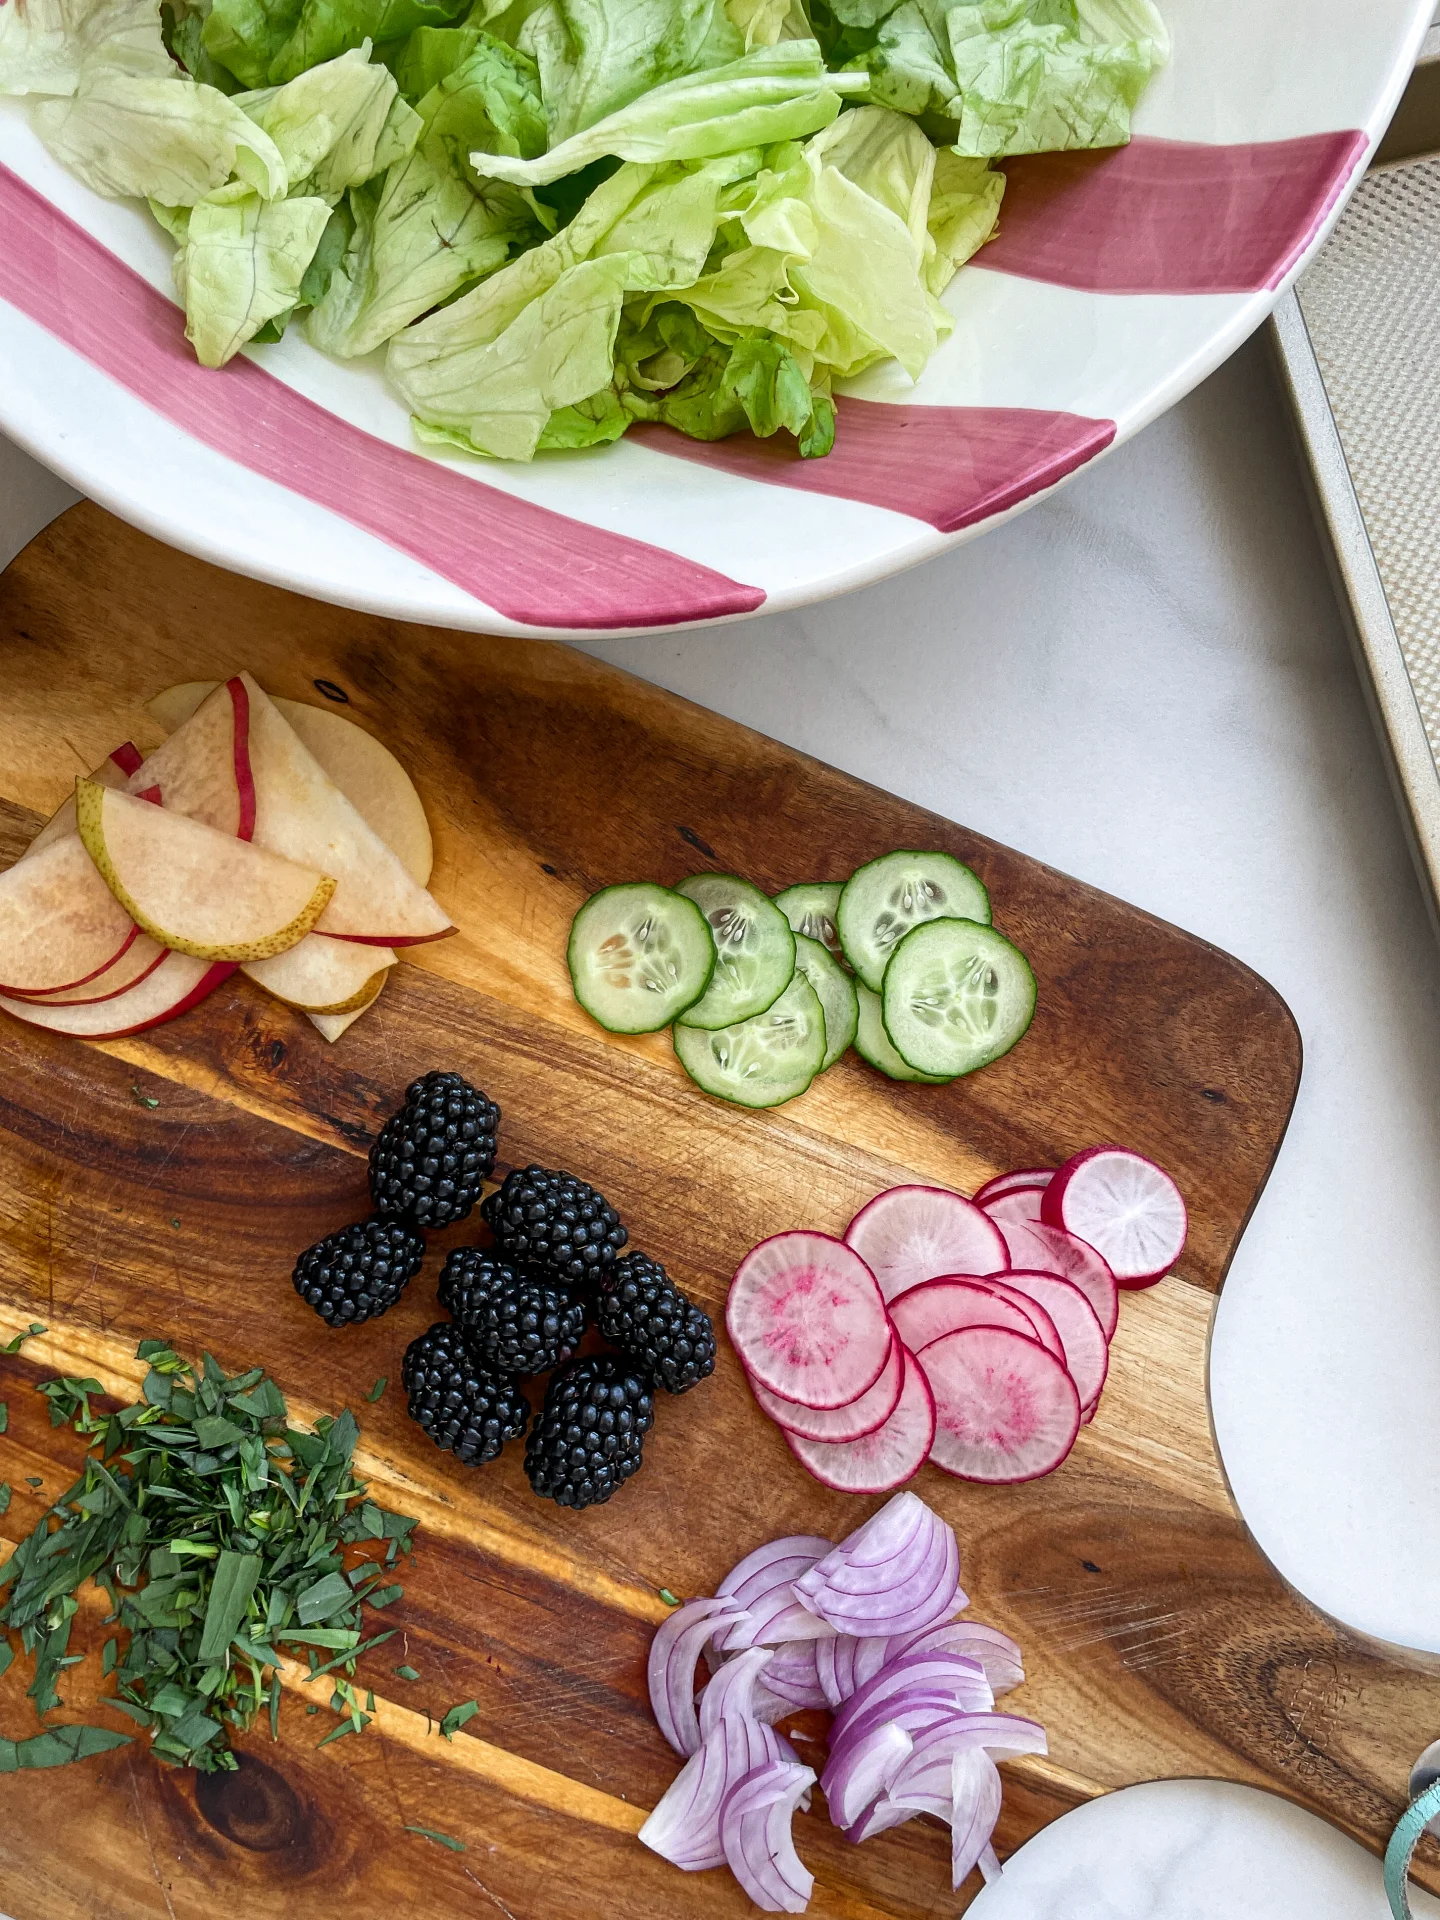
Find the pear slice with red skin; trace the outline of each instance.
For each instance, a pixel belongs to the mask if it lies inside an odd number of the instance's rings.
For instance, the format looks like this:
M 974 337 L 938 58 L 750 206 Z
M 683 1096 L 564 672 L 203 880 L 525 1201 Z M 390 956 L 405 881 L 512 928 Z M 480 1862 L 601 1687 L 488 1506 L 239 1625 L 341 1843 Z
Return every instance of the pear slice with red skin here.
M 389 977 L 386 971 L 376 976 L 375 989 L 370 999 L 363 1005 L 342 1013 L 323 1013 L 309 1012 L 306 1016 L 326 1041 L 332 1044 L 339 1039 L 379 995 Z
M 123 787 L 142 764 L 142 756 L 132 742 L 126 741 L 111 752 L 88 777 L 102 785 Z M 29 858 L 57 840 L 75 832 L 76 826 L 73 790 L 41 828 L 19 859 Z
M 115 998 L 143 980 L 160 964 L 168 950 L 136 927 L 134 938 L 120 956 L 91 980 L 71 987 L 40 994 L 14 995 L 49 1006 L 94 1004 Z
M 209 963 L 181 953 L 167 952 L 153 972 L 118 996 L 99 1004 L 58 1005 L 0 997 L 0 1009 L 35 1027 L 84 1039 L 119 1039 L 159 1025 L 195 1007 L 236 970 L 233 963 Z
M 78 837 L 73 832 L 57 840 L 30 859 L 20 860 L 0 876 L 0 994 L 31 994 L 58 991 L 92 982 L 127 951 L 139 934 L 133 920 L 96 871 Z
M 315 928 L 319 933 L 377 947 L 404 947 L 439 939 L 456 931 L 449 918 L 424 888 L 417 885 L 396 856 L 324 771 L 262 689 L 246 673 L 240 677 L 249 697 L 249 758 L 257 796 L 254 844 L 333 876 L 335 892 Z
M 132 773 L 125 790 L 135 796 L 154 784 L 161 788 L 166 809 L 200 822 L 224 834 L 247 842 L 255 836 L 255 792 L 249 752 L 249 693 L 239 678 L 219 685 L 199 703 L 192 715 Z
M 363 1009 L 375 998 L 385 971 L 397 960 L 393 951 L 311 934 L 285 953 L 243 966 L 246 975 L 270 994 L 299 1011 L 338 1015 Z
M 273 703 L 327 775 L 396 855 L 417 885 L 427 886 L 433 866 L 433 844 L 422 802 L 409 775 L 393 753 L 362 726 L 338 711 L 271 695 Z M 170 687 L 147 703 L 147 710 L 168 733 L 180 727 L 212 691 L 216 682 L 196 681 Z
M 80 838 L 104 881 L 131 919 L 160 944 L 206 961 L 254 961 L 288 950 L 314 928 L 336 889 L 332 877 L 189 817 L 81 778 L 77 783 L 77 816 Z

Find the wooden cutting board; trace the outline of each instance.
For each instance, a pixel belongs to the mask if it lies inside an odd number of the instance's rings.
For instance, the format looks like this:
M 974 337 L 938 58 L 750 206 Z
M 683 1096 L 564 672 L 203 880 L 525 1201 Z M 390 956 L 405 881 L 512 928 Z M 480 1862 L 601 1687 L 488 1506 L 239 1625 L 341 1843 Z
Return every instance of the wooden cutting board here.
M 414 771 L 436 834 L 435 890 L 464 931 L 399 968 L 377 1006 L 335 1047 L 239 977 L 185 1019 L 136 1040 L 90 1047 L 0 1021 L 0 1337 L 36 1318 L 50 1330 L 0 1366 L 10 1417 L 0 1472 L 17 1490 L 4 1527 L 16 1539 L 74 1474 L 80 1446 L 28 1389 L 57 1369 L 93 1374 L 133 1398 L 142 1336 L 270 1369 L 300 1412 L 354 1407 L 377 1496 L 421 1519 L 394 1642 L 361 1665 L 378 1707 L 366 1734 L 314 1750 L 332 1720 L 287 1694 L 278 1745 L 260 1730 L 243 1741 L 239 1773 L 202 1778 L 154 1764 L 141 1743 L 59 1772 L 6 1777 L 0 1788 L 0 1907 L 15 1920 L 208 1920 L 217 1902 L 257 1920 L 450 1912 L 531 1920 L 740 1915 L 749 1905 L 727 1873 L 680 1877 L 633 1838 L 677 1768 L 646 1706 L 643 1663 L 666 1589 L 694 1596 L 761 1540 L 792 1530 L 841 1536 L 878 1505 L 828 1493 L 801 1471 L 751 1401 L 727 1346 L 713 1382 L 660 1408 L 641 1474 L 607 1507 L 572 1516 L 529 1494 L 517 1446 L 484 1470 L 461 1469 L 408 1422 L 397 1383 L 404 1344 L 433 1319 L 442 1250 L 484 1230 L 452 1228 L 396 1310 L 364 1328 L 332 1333 L 296 1298 L 288 1278 L 298 1251 L 366 1210 L 364 1153 L 410 1079 L 431 1067 L 458 1068 L 502 1103 L 501 1165 L 559 1165 L 601 1184 L 644 1247 L 718 1317 L 735 1262 L 762 1235 L 797 1224 L 838 1231 L 865 1198 L 904 1178 L 972 1188 L 995 1171 L 1118 1138 L 1171 1167 L 1192 1209 L 1183 1273 L 1124 1303 L 1100 1415 L 1055 1476 L 1017 1489 L 972 1488 L 927 1469 L 915 1486 L 957 1529 L 973 1611 L 1020 1641 L 1031 1677 L 1014 1704 L 1048 1726 L 1051 1759 L 1007 1766 L 1002 1852 L 1086 1797 L 1151 1776 L 1214 1775 L 1274 1788 L 1378 1848 L 1403 1802 L 1407 1764 L 1440 1727 L 1440 1684 L 1339 1630 L 1286 1590 L 1236 1519 L 1213 1448 L 1204 1385 L 1213 1300 L 1279 1146 L 1299 1080 L 1300 1040 L 1279 997 L 1235 959 L 1114 899 L 561 646 L 449 634 L 355 615 L 217 572 L 81 504 L 35 541 L 0 580 L 0 859 L 11 859 L 81 771 L 126 737 L 157 743 L 142 702 L 167 683 L 250 668 L 272 692 L 319 701 L 321 680 Z M 1040 978 L 1040 1009 L 1025 1043 L 995 1067 L 945 1089 L 892 1084 L 850 1059 L 790 1107 L 755 1115 L 709 1100 L 681 1076 L 663 1036 L 620 1042 L 594 1028 L 570 998 L 562 953 L 571 913 L 600 884 L 721 866 L 766 886 L 835 875 L 895 845 L 946 847 L 975 865 Z M 947 1834 L 928 1820 L 852 1848 L 817 1810 L 797 1822 L 799 1849 L 818 1877 L 812 1913 L 851 1920 L 950 1913 Z M 0 1681 L 0 1734 L 33 1732 L 26 1660 Z M 67 1716 L 108 1719 L 92 1659 L 69 1674 Z M 480 1713 L 448 1743 L 434 1723 L 472 1697 Z M 404 1830 L 422 1824 L 464 1841 L 454 1854 Z M 89 1608 L 74 1645 L 97 1646 L 99 1609 Z

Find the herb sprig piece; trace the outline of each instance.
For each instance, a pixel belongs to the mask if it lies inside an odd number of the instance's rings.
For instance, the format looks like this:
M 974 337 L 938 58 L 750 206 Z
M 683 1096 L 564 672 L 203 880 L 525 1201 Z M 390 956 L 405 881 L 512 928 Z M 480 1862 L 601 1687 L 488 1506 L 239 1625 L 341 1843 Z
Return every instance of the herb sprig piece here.
M 352 1471 L 358 1428 L 349 1410 L 317 1420 L 314 1433 L 290 1427 L 284 1397 L 260 1367 L 229 1376 L 208 1352 L 198 1369 L 160 1340 L 145 1340 L 136 1355 L 150 1364 L 140 1400 L 113 1413 L 91 1407 L 105 1389 L 94 1379 L 65 1377 L 42 1383 L 54 1427 L 69 1423 L 89 1441 L 85 1470 L 0 1569 L 0 1626 L 19 1630 L 24 1651 L 36 1656 L 31 1694 L 41 1719 L 61 1703 L 55 1685 L 66 1665 L 77 1589 L 90 1577 L 110 1596 L 110 1621 L 130 1635 L 122 1656 L 107 1644 L 105 1666 L 118 1683 L 110 1703 L 149 1732 L 153 1751 L 166 1761 L 210 1772 L 236 1767 L 229 1739 L 265 1710 L 277 1734 L 280 1655 L 319 1648 L 327 1660 L 308 1655 L 313 1672 L 354 1671 L 359 1654 L 391 1637 L 394 1629 L 362 1641 L 363 1607 L 390 1604 L 401 1590 L 377 1577 L 411 1549 L 415 1519 L 381 1509 Z M 42 1737 L 45 1755 L 24 1756 L 24 1741 L 10 1765 L 54 1765 L 103 1749 L 63 1728 Z M 336 1735 L 369 1723 L 348 1680 L 336 1677 L 331 1705 L 346 1717 Z M 374 1541 L 384 1554 L 347 1567 L 344 1548 Z

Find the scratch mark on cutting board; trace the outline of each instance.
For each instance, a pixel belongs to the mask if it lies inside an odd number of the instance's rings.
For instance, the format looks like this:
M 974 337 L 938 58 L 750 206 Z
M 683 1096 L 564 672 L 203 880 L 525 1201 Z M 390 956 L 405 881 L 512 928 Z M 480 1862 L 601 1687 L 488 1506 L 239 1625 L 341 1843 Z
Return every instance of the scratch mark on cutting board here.
M 170 1920 L 175 1920 L 175 1911 L 164 1882 L 151 1838 L 135 1773 L 133 1746 L 127 1756 L 127 1766 L 136 1813 L 145 1843 L 154 1879 L 160 1891 Z
M 462 1870 L 488 1900 L 509 1920 L 517 1920 L 513 1911 L 496 1895 L 467 1867 L 462 1866 Z

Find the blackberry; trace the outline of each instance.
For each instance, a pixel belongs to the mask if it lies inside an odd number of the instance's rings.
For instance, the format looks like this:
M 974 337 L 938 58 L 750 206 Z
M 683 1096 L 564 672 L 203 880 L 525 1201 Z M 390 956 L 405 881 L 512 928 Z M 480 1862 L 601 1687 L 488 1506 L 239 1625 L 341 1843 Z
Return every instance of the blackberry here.
M 553 1374 L 542 1410 L 528 1438 L 524 1468 L 534 1492 L 565 1507 L 582 1508 L 607 1501 L 642 1464 L 642 1438 L 654 1422 L 652 1382 L 619 1357 L 604 1353 L 572 1362 Z
M 598 1322 L 603 1337 L 652 1375 L 670 1393 L 683 1393 L 713 1372 L 717 1345 L 710 1317 L 675 1286 L 660 1263 L 637 1251 L 616 1261 L 602 1278 L 598 1302 Z
M 292 1273 L 295 1290 L 330 1326 L 354 1325 L 379 1316 L 393 1306 L 422 1264 L 426 1244 L 409 1224 L 377 1215 L 328 1235 L 301 1254 Z
M 439 1301 L 459 1323 L 473 1351 L 490 1366 L 524 1377 L 547 1371 L 571 1357 L 584 1334 L 587 1317 L 585 1303 L 540 1270 L 512 1268 L 481 1247 L 457 1247 L 448 1254 L 439 1282 Z
M 493 1169 L 500 1108 L 456 1073 L 432 1071 L 407 1087 L 404 1108 L 385 1123 L 369 1154 L 369 1175 L 372 1198 L 378 1213 L 409 1218 L 416 1226 L 439 1229 L 467 1216 L 480 1197 L 484 1182 Z
M 441 1321 L 410 1343 L 402 1363 L 402 1383 L 407 1393 L 409 1414 L 442 1449 L 452 1451 L 461 1463 L 481 1465 L 497 1456 L 506 1442 L 524 1432 L 530 1413 L 529 1403 L 510 1377 L 484 1367 L 469 1347 L 459 1326 Z
M 493 1231 L 506 1260 L 541 1265 L 572 1285 L 599 1278 L 629 1238 L 615 1211 L 600 1193 L 570 1174 L 531 1166 L 509 1173 L 501 1187 L 484 1201 L 480 1214 Z

